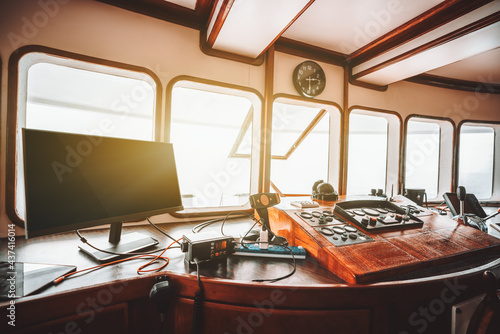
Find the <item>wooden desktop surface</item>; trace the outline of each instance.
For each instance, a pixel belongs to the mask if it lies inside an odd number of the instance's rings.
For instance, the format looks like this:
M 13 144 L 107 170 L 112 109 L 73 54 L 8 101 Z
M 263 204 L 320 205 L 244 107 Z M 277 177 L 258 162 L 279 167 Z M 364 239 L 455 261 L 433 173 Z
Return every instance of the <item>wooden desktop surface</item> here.
M 291 260 L 232 256 L 221 262 L 205 263 L 199 267 L 204 288 L 203 324 L 216 332 L 237 332 L 243 318 L 248 323 L 252 317 L 262 313 L 259 305 L 272 302 L 273 314 L 265 317 L 265 326 L 253 327 L 254 333 L 300 329 L 307 323 L 303 330 L 320 332 L 334 328 L 343 333 L 389 333 L 415 329 L 407 320 L 419 307 L 428 305 L 451 286 L 466 287 L 453 299 L 453 304 L 480 294 L 482 290 L 481 274 L 487 268 L 500 266 L 500 260 L 475 257 L 452 266 L 437 266 L 424 273 L 420 271 L 408 280 L 394 280 L 373 284 L 351 284 L 334 274 L 321 257 L 316 258 L 309 253 L 306 259 L 297 261 L 297 273 L 277 283 L 259 283 L 251 280 L 276 278 L 288 274 L 292 269 Z M 51 286 L 37 294 L 16 300 L 16 319 L 18 332 L 31 333 L 68 331 L 67 325 L 75 323 L 85 332 L 104 333 L 122 333 L 157 332 L 159 325 L 159 315 L 147 296 L 157 277 L 168 276 L 174 290 L 175 300 L 169 308 L 167 319 L 169 332 L 186 333 L 191 332 L 193 299 L 198 287 L 195 269 L 184 264 L 184 254 L 176 247 L 164 253 L 171 259 L 168 265 L 162 272 L 138 275 L 136 270 L 146 260 L 135 260 L 109 266 L 66 280 L 55 286 Z M 76 265 L 80 270 L 97 264 L 78 250 L 79 240 L 74 232 L 25 240 L 23 236 L 16 239 L 16 261 L 27 262 Z M 237 235 L 245 233 L 253 224 L 252 220 L 240 218 L 228 221 L 223 229 L 226 234 Z M 124 233 L 139 231 L 158 239 L 162 248 L 172 241 L 148 225 L 125 226 Z M 161 228 L 177 239 L 190 232 L 195 223 L 188 222 L 180 224 L 159 224 Z M 442 233 L 458 233 L 462 239 L 463 229 L 453 230 L 457 223 L 436 218 L 425 230 L 438 223 L 446 227 Z M 107 238 L 108 228 L 81 231 L 90 242 Z M 429 329 L 439 331 L 450 327 L 450 316 L 441 316 L 429 324 Z M 292 223 L 298 236 L 290 241 L 304 240 L 299 224 Z M 0 332 L 9 332 L 13 329 L 4 320 L 0 324 Z M 274 211 L 285 215 L 292 208 L 283 202 L 282 209 Z M 9 301 L 0 303 L 0 308 L 3 317 L 9 305 Z M 220 231 L 220 222 L 204 229 Z M 444 315 L 450 312 L 452 303 L 445 305 Z M 494 238 L 483 236 L 487 241 L 496 245 Z M 406 236 L 418 235 L 414 231 L 402 233 Z M 1 252 L 0 259 L 7 260 L 6 252 Z M 361 261 L 354 253 L 350 259 Z M 434 254 L 441 248 L 428 250 Z M 418 254 L 408 253 L 418 259 Z M 397 235 L 402 232 L 386 232 Z
M 412 228 L 389 231 L 363 231 L 375 241 L 339 247 L 332 244 L 328 239 L 295 213 L 301 210 L 284 204 L 281 209 L 271 209 L 272 227 L 275 232 L 287 238 L 292 245 L 302 245 L 323 265 L 342 279 L 351 284 L 364 283 L 373 283 L 381 281 L 392 280 L 398 277 L 417 277 L 423 273 L 428 275 L 430 270 L 434 269 L 443 270 L 446 266 L 455 268 L 461 263 L 475 262 L 479 259 L 497 259 L 500 254 L 500 239 L 436 213 L 429 216 L 418 217 L 424 222 L 422 228 Z M 321 207 L 314 209 L 304 209 L 308 211 L 333 210 L 334 202 L 321 202 Z M 415 204 L 401 199 L 397 204 Z M 340 197 L 339 202 L 345 201 L 345 197 Z

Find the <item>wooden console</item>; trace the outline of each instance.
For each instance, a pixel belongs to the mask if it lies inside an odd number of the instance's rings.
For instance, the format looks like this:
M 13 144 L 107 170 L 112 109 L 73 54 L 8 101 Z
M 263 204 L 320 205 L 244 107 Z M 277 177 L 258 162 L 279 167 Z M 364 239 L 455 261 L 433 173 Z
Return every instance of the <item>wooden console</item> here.
M 402 277 L 406 274 L 410 274 L 415 277 L 422 271 L 428 271 L 437 266 L 443 268 L 448 267 L 452 270 L 455 264 L 463 263 L 469 260 L 490 259 L 497 258 L 500 253 L 500 240 L 488 234 L 467 226 L 435 213 L 429 216 L 419 218 L 424 222 L 423 227 L 401 230 L 365 233 L 375 240 L 370 242 L 348 245 L 339 247 L 334 245 L 321 233 L 296 214 L 301 210 L 284 205 L 280 207 L 270 209 L 270 218 L 272 230 L 276 233 L 287 238 L 291 245 L 304 247 L 309 254 L 334 274 L 349 283 L 354 284 L 372 283 Z M 306 210 L 329 210 L 333 212 L 334 202 L 322 202 L 320 208 Z

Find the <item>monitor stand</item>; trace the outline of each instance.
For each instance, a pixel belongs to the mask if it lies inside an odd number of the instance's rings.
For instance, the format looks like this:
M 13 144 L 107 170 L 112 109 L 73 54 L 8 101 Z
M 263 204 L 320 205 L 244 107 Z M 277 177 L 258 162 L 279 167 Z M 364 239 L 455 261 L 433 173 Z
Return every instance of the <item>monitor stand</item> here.
M 158 244 L 158 240 L 141 233 L 135 232 L 123 235 L 121 234 L 122 226 L 121 222 L 111 224 L 109 239 L 106 241 L 101 240 L 91 244 L 100 249 L 111 252 L 125 254 L 135 252 Z M 95 250 L 87 244 L 79 245 L 80 250 L 81 250 L 99 262 L 107 262 L 122 257 L 121 255 L 110 254 Z

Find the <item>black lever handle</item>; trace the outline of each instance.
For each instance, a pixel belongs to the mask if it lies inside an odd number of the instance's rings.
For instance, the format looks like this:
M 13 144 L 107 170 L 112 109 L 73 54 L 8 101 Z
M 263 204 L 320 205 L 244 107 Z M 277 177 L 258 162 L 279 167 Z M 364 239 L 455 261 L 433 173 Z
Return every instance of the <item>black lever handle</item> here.
M 460 201 L 464 201 L 466 197 L 466 192 L 465 187 L 461 186 L 458 186 L 457 189 L 457 196 Z

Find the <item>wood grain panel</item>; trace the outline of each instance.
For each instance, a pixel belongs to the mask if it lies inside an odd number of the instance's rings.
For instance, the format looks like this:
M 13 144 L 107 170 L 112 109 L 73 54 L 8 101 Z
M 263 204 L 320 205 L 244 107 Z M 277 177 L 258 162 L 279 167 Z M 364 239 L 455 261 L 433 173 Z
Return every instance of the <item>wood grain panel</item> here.
M 302 310 L 280 309 L 280 305 L 286 302 L 286 297 L 276 289 L 276 293 L 270 295 L 269 299 L 262 301 L 255 301 L 255 307 L 246 307 L 207 302 L 203 302 L 203 315 L 201 321 L 201 333 L 252 333 L 256 334 L 279 333 L 322 333 L 327 328 L 336 333 L 370 333 L 370 310 L 366 309 L 350 310 Z M 180 298 L 176 304 L 175 319 L 175 333 L 191 333 L 192 328 L 193 300 Z
M 367 233 L 375 241 L 351 245 L 335 246 L 301 218 L 295 214 L 298 210 L 272 208 L 270 217 L 272 229 L 279 234 L 287 237 L 290 244 L 297 246 L 302 245 L 311 256 L 333 273 L 349 283 L 357 284 L 362 283 L 369 283 L 389 279 L 397 275 L 416 273 L 421 270 L 440 265 L 445 265 L 475 257 L 490 258 L 495 258 L 500 251 L 500 240 L 494 237 L 436 214 L 421 218 L 424 222 L 423 228 L 377 233 Z M 332 203 L 315 210 L 332 209 Z

